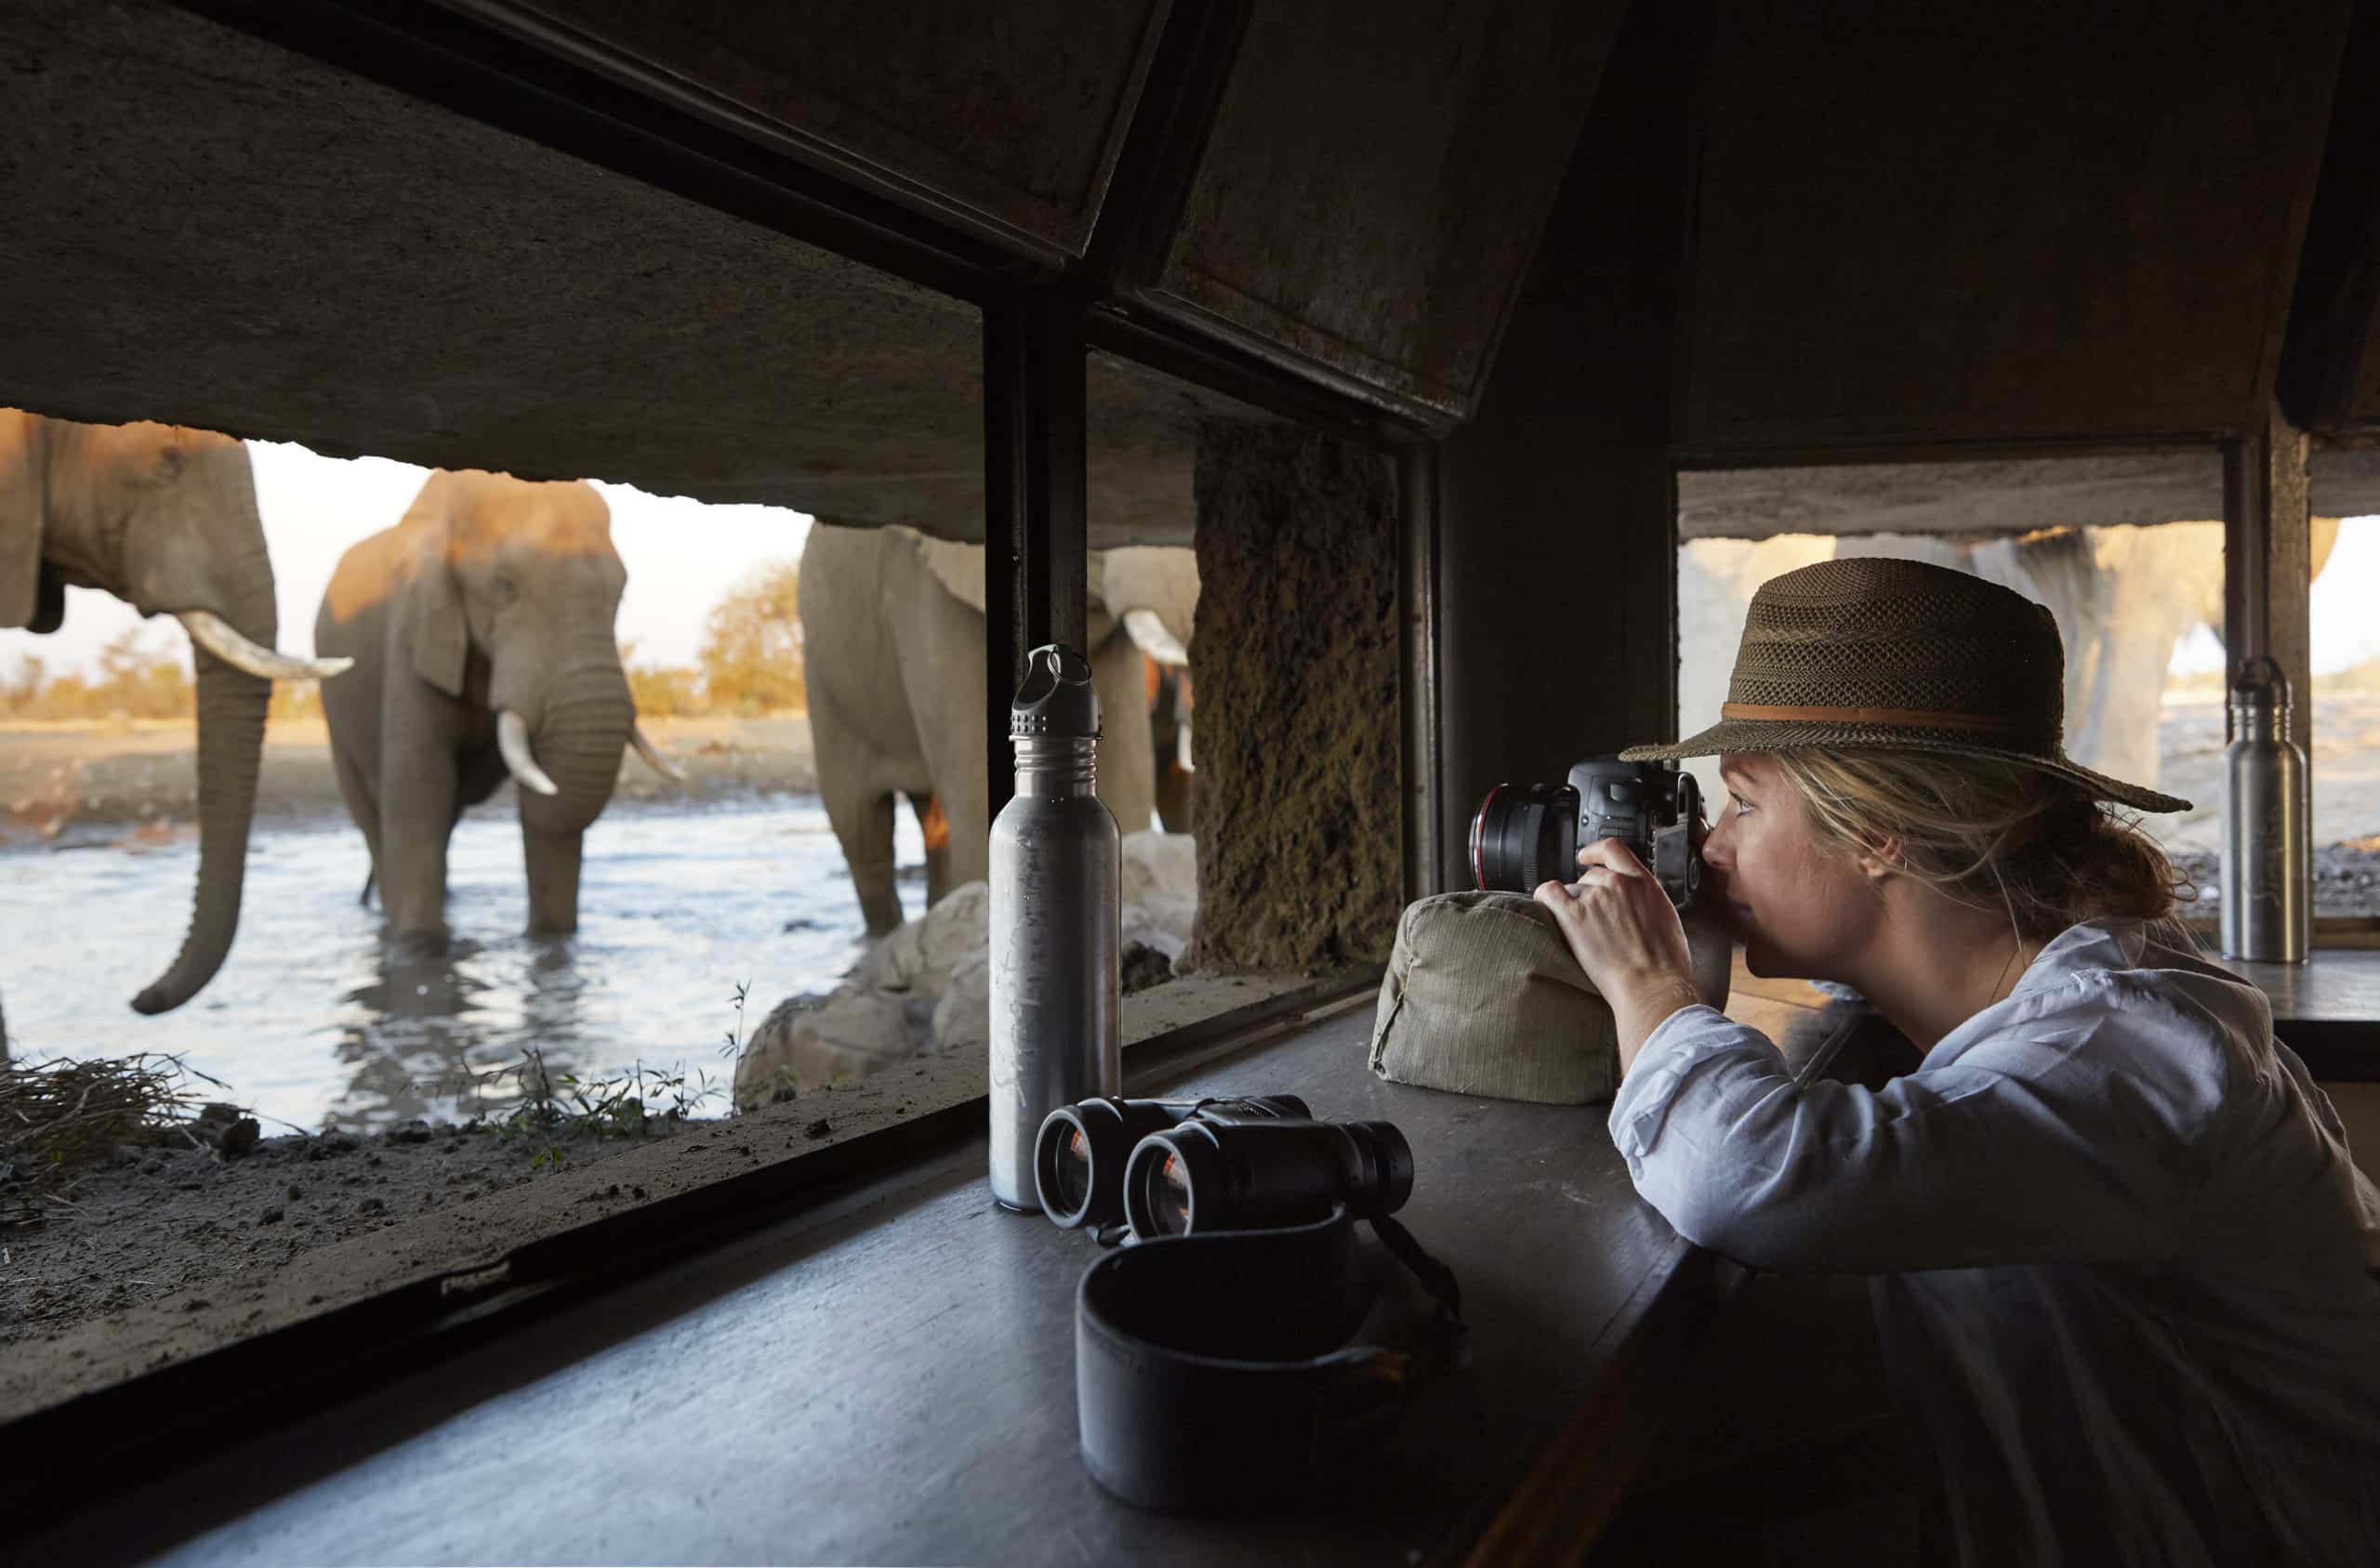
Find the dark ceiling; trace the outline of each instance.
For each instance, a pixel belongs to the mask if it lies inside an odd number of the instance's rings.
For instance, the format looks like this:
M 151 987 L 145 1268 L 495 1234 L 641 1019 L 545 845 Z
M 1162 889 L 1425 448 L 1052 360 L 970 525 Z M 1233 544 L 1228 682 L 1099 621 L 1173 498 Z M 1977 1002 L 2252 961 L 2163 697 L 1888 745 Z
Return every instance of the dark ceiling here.
M 1024 12 L 956 0 L 774 8 L 605 0 L 459 0 L 440 8 L 340 0 L 276 7 L 234 0 L 20 0 L 0 12 L 10 243 L 0 250 L 0 401 L 85 419 L 154 417 L 428 463 L 625 480 L 645 488 L 982 536 L 982 324 L 967 283 L 907 282 L 714 201 L 666 193 L 599 134 L 566 146 L 513 123 L 536 91 L 456 107 L 459 87 L 357 50 L 335 67 L 291 30 L 365 17 L 383 33 L 482 36 L 704 127 L 949 237 L 953 277 L 1072 280 L 1099 310 L 1289 372 L 1426 438 L 1472 414 L 1627 7 L 1625 2 L 1262 0 L 1219 8 L 1055 0 Z M 2373 20 L 2340 0 L 2011 0 L 1985 8 L 1713 0 L 1686 37 L 1688 235 L 1679 249 L 1673 444 L 1701 467 L 2171 449 L 2256 427 L 2277 386 L 2327 435 L 2380 435 L 2380 358 L 2365 354 L 2380 289 L 2380 196 L 2363 94 L 2333 99 L 2344 57 L 2372 58 Z M 1088 369 L 1091 544 L 1187 539 L 1196 425 L 1255 410 L 1108 354 Z M 1622 291 L 1577 307 L 1625 314 L 1646 307 Z M 1622 386 L 1578 406 L 1625 404 Z

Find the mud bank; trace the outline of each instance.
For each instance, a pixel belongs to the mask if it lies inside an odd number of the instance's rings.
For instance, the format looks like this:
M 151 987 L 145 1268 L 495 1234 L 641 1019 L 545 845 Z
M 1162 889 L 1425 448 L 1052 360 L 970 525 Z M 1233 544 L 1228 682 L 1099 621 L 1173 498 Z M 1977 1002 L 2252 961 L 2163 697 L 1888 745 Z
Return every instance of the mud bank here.
M 2314 916 L 2370 918 L 2380 914 L 2380 845 L 2366 847 L 2360 843 L 2336 843 L 2314 849 Z M 2174 854 L 2175 867 L 2195 884 L 2199 898 L 2186 912 L 2193 920 L 2214 921 L 2219 917 L 2220 857 L 2204 851 L 2184 851 Z
M 0 847 L 82 837 L 103 843 L 126 831 L 168 827 L 195 821 L 194 727 L 185 721 L 117 725 L 0 725 Z M 624 754 L 615 803 L 664 805 L 815 790 L 816 779 L 806 717 L 797 714 L 759 719 L 703 718 L 644 720 L 647 735 L 690 776 L 684 786 L 662 777 L 631 753 Z M 345 815 L 322 723 L 274 724 L 268 734 L 259 775 L 258 822 Z
M 244 1156 L 231 1160 L 177 1129 L 144 1146 L 126 1146 L 73 1179 L 44 1226 L 0 1229 L 0 1344 L 46 1337 L 79 1324 L 144 1303 L 187 1299 L 189 1311 L 204 1311 L 215 1290 L 278 1269 L 309 1251 L 439 1210 L 463 1216 L 493 1194 L 585 1170 L 623 1154 L 714 1124 L 656 1120 L 644 1136 L 516 1132 L 497 1126 L 413 1123 L 375 1135 L 330 1134 L 264 1139 Z M 623 1189 L 622 1197 L 642 1199 L 643 1189 Z

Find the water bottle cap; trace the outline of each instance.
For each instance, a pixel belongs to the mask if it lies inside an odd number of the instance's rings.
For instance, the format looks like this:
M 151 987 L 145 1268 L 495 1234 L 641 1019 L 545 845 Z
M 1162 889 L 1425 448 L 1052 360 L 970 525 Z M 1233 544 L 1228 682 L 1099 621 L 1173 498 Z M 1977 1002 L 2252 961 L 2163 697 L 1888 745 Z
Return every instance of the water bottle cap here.
M 1010 731 L 1012 738 L 1096 740 L 1101 733 L 1098 700 L 1093 687 L 1091 667 L 1083 656 L 1060 644 L 1038 647 L 1027 655 L 1027 673 L 1012 705 Z
M 2256 654 L 2243 661 L 2232 683 L 2229 699 L 2235 707 L 2267 706 L 2285 711 L 2292 705 L 2289 681 L 2277 661 L 2268 655 Z

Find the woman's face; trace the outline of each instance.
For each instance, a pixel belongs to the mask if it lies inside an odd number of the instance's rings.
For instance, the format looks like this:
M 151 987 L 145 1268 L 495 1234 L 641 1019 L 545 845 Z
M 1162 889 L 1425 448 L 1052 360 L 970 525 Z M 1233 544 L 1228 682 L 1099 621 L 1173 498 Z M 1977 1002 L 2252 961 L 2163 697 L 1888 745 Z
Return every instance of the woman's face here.
M 1720 764 L 1728 793 L 1719 804 L 1702 850 L 1745 942 L 1747 966 L 1757 977 L 1843 979 L 1845 961 L 1864 948 L 1884 908 L 1874 885 L 1855 858 L 1819 842 L 1797 794 L 1769 758 L 1757 754 L 1726 754 Z

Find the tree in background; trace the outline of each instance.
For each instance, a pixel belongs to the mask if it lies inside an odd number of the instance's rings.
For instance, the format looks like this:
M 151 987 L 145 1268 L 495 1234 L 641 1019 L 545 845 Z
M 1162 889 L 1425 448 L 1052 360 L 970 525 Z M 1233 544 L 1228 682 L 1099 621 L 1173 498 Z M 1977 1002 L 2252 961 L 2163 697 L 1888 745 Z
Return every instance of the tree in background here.
M 154 719 L 193 717 L 195 693 L 180 652 L 145 644 L 145 627 L 136 624 L 108 643 L 99 656 L 100 673 L 96 680 L 71 674 L 47 679 L 46 665 L 39 656 L 23 656 L 13 678 L 0 689 L 0 718 L 63 721 L 112 718 Z
M 100 714 L 152 719 L 194 717 L 194 689 L 180 654 L 145 646 L 145 626 L 135 624 L 108 643 L 99 655 L 101 680 L 91 691 Z
M 799 558 L 766 563 L 755 569 L 708 613 L 698 655 L 707 697 L 714 708 L 746 717 L 783 709 L 806 709 L 802 634 L 797 605 Z
M 709 712 L 709 703 L 703 690 L 700 671 L 692 667 L 637 664 L 636 659 L 637 643 L 632 639 L 620 644 L 621 658 L 636 710 L 641 717 L 697 717 Z

